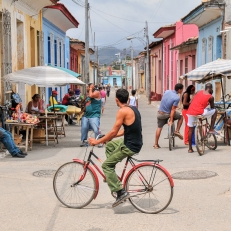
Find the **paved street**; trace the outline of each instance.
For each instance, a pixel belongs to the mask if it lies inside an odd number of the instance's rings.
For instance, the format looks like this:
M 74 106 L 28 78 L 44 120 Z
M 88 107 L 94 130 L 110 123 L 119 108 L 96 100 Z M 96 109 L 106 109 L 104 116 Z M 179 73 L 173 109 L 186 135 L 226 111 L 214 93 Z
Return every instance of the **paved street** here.
M 88 206 L 82 210 L 69 209 L 60 204 L 54 194 L 52 184 L 52 177 L 37 177 L 32 174 L 40 170 L 55 170 L 62 164 L 76 158 L 82 159 L 86 148 L 80 148 L 80 127 L 76 126 L 67 127 L 67 137 L 61 139 L 59 144 L 54 147 L 51 142 L 49 147 L 37 143 L 25 159 L 14 159 L 10 156 L 0 159 L 0 183 L 1 187 L 0 206 L 0 230 L 5 231 L 57 231 L 65 230 L 69 231 L 76 230 L 90 231 L 125 230 L 184 230 L 204 230 L 219 230 L 223 231 L 230 230 L 231 205 L 231 178 L 230 173 L 231 161 L 230 148 L 220 143 L 216 151 L 207 150 L 205 155 L 201 157 L 196 152 L 189 154 L 182 140 L 176 139 L 177 146 L 171 153 L 168 149 L 168 140 L 164 139 L 167 135 L 167 126 L 165 126 L 160 142 L 161 149 L 157 150 L 153 149 L 153 143 L 156 126 L 156 118 L 157 108 L 153 105 L 148 105 L 145 98 L 141 97 L 139 101 L 139 107 L 142 117 L 144 144 L 142 151 L 137 158 L 142 159 L 160 159 L 164 160 L 161 164 L 172 174 L 183 171 L 198 170 L 206 170 L 216 172 L 217 176 L 208 179 L 190 180 L 174 180 L 175 184 L 173 200 L 169 207 L 161 213 L 156 215 L 149 215 L 141 213 L 133 208 L 129 202 L 112 209 L 111 205 L 114 201 L 107 186 L 99 176 L 100 190 L 97 198 Z M 105 113 L 101 119 L 101 127 L 102 133 L 106 133 L 114 123 L 117 108 L 114 101 L 113 91 L 106 104 Z M 95 148 L 95 153 L 104 159 L 104 148 Z M 123 163 L 116 170 L 121 171 Z

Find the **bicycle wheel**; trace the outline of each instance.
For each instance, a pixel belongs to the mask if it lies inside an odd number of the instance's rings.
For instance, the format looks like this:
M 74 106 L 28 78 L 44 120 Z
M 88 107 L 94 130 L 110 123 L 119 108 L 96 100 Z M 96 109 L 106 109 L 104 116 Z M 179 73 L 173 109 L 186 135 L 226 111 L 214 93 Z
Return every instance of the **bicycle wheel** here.
M 175 129 L 175 125 L 173 122 L 172 127 L 172 139 L 173 147 L 175 147 L 175 133 L 174 135 Z
M 84 178 L 81 182 L 77 183 L 82 175 L 84 174 L 84 165 L 80 163 L 76 162 L 70 162 L 61 166 L 56 172 L 54 176 L 53 183 L 53 188 L 56 196 L 61 203 L 68 207 L 73 208 L 82 208 L 86 206 L 93 200 L 96 189 L 96 181 L 94 176 L 91 170 L 89 169 L 86 170 L 86 174 Z
M 174 145 L 174 141 L 173 128 L 173 124 L 168 127 L 168 132 L 169 146 L 169 150 L 171 151 L 173 149 Z
M 217 146 L 217 139 L 215 135 L 214 134 L 210 134 L 208 132 L 206 137 L 205 144 L 210 150 L 216 150 Z
M 129 199 L 131 203 L 135 208 L 144 213 L 155 214 L 160 212 L 167 208 L 171 201 L 173 196 L 173 188 L 170 183 L 169 179 L 167 175 L 163 170 L 156 166 L 150 164 L 150 165 L 141 166 L 132 172 L 129 176 L 126 183 L 126 190 L 132 195 Z
M 203 133 L 202 128 L 201 126 L 197 126 L 196 131 L 196 138 L 195 143 L 196 141 L 196 147 L 199 154 L 199 155 L 203 155 L 205 150 L 205 146 L 203 137 Z

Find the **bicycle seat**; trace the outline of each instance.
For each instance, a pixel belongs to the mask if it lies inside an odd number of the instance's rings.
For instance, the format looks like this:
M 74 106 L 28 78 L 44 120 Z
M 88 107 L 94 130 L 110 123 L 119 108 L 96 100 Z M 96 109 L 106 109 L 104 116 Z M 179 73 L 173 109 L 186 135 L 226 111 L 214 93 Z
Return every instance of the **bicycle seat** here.
M 138 160 L 132 157 L 129 157 L 129 159 L 131 159 L 137 162 L 153 162 L 157 163 L 158 161 L 158 163 L 164 161 L 162 160 L 158 160 L 160 159 L 154 160 Z

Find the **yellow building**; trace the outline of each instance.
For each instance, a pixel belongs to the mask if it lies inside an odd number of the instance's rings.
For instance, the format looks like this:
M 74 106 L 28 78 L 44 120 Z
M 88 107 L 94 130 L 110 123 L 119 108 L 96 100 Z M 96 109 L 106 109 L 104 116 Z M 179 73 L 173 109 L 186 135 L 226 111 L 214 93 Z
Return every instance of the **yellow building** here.
M 0 31 L 1 49 L 0 60 L 2 67 L 0 75 L 1 77 L 9 73 L 19 70 L 43 64 L 42 39 L 42 8 L 48 5 L 55 4 L 57 0 L 41 0 L 37 1 L 25 0 L 0 0 L 0 12 L 1 10 L 0 19 Z M 1 88 L 0 101 L 1 103 L 8 98 L 9 98 L 11 90 L 20 91 L 20 96 L 25 103 L 31 100 L 31 96 L 39 90 L 35 87 L 23 86 L 15 85 L 15 86 L 1 81 Z

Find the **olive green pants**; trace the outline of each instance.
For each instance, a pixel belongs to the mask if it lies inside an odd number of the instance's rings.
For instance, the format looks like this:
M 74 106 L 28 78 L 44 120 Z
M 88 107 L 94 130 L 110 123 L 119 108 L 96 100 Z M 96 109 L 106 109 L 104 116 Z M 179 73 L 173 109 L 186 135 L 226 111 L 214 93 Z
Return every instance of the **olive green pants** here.
M 118 178 L 118 177 L 115 171 L 115 167 L 117 163 L 122 161 L 125 157 L 131 156 L 135 154 L 136 153 L 132 151 L 124 145 L 124 139 L 120 139 L 112 141 L 111 141 L 106 144 L 106 157 L 107 157 L 106 161 L 102 164 L 102 168 L 104 173 L 106 177 L 106 181 L 111 191 L 112 192 L 116 192 L 122 189 L 123 188 L 122 184 Z

